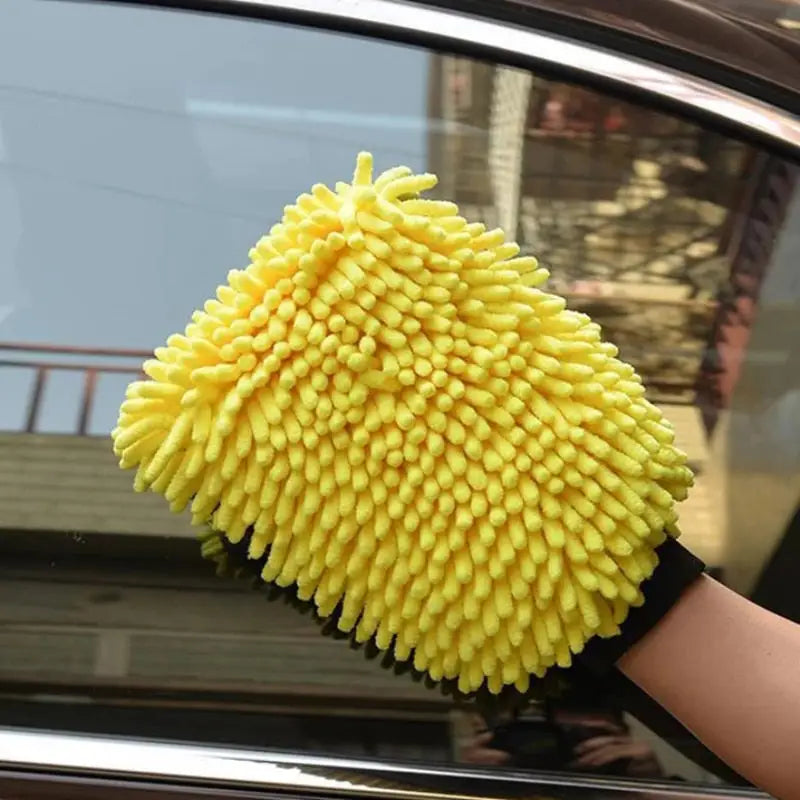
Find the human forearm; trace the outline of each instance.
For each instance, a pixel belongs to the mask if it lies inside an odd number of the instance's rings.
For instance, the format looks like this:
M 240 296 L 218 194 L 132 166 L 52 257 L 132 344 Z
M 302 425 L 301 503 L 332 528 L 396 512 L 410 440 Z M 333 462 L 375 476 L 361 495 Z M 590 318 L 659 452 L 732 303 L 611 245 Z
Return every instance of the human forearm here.
M 800 800 L 800 763 L 798 759 L 800 736 L 800 627 L 745 600 L 705 575 L 688 588 L 670 612 L 636 645 L 621 658 L 619 665 L 623 672 L 697 735 L 712 751 L 748 779 L 783 800 Z

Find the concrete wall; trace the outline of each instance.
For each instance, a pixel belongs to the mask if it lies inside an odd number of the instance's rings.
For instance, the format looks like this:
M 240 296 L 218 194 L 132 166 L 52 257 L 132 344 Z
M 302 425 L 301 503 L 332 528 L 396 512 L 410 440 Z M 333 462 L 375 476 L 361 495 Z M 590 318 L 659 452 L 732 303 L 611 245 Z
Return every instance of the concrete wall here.
M 58 565 L 15 577 L 5 577 L 0 583 L 0 681 L 41 680 L 56 684 L 99 686 L 107 685 L 165 689 L 246 691 L 262 694 L 385 701 L 412 700 L 435 705 L 444 699 L 406 676 L 398 676 L 350 648 L 347 642 L 321 635 L 317 622 L 280 601 L 271 602 L 253 593 L 245 582 L 211 577 L 207 580 L 169 584 L 163 578 L 152 578 L 147 585 L 126 585 L 125 575 L 112 571 L 79 580 Z
M 252 593 L 247 582 L 214 577 L 212 566 L 201 561 L 198 547 L 195 561 L 154 562 L 152 570 L 125 562 L 132 538 L 118 540 L 128 547 L 115 559 L 113 544 L 103 557 L 84 559 L 82 534 L 106 533 L 177 539 L 195 536 L 186 515 L 172 515 L 163 499 L 154 494 L 136 494 L 132 489 L 132 473 L 120 471 L 107 438 L 0 433 L 0 527 L 5 555 L 0 566 L 0 682 L 39 680 L 54 684 L 224 690 L 230 689 L 274 695 L 391 701 L 439 702 L 440 697 L 406 677 L 399 679 L 344 643 L 321 635 L 315 621 L 280 602 L 269 602 Z M 49 542 L 63 542 L 60 532 L 75 533 L 73 550 L 68 539 L 63 557 L 46 555 Z M 19 560 L 12 540 L 35 531 L 55 531 L 55 535 L 29 536 Z M 148 542 L 141 540 L 141 558 L 153 558 Z M 31 556 L 29 542 L 43 540 Z
M 119 683 L 136 686 L 234 687 L 264 692 L 400 697 L 430 702 L 434 696 L 408 680 L 399 680 L 339 642 L 320 636 L 314 622 L 279 603 L 256 602 L 243 585 L 216 578 L 199 563 L 193 577 L 170 576 L 170 566 L 161 566 L 159 573 L 135 573 L 123 557 L 99 564 L 80 565 L 80 537 L 68 559 L 81 574 L 68 574 L 60 559 L 28 559 L 24 568 L 2 564 L 9 572 L 0 583 L 0 647 L 0 679 L 40 679 L 70 683 Z M 186 516 L 171 515 L 164 500 L 154 494 L 136 494 L 132 489 L 132 473 L 120 471 L 107 438 L 0 433 L 0 531 L 14 554 L 13 538 L 34 531 L 122 534 L 175 538 L 195 537 Z M 713 561 L 719 540 L 718 517 L 709 511 L 717 503 L 705 489 L 706 472 L 681 514 L 688 546 Z M 679 442 L 697 463 L 707 464 L 705 442 L 696 411 L 686 406 L 666 409 L 677 428 Z
M 0 530 L 62 530 L 79 533 L 101 532 L 184 537 L 194 536 L 187 515 L 172 515 L 164 499 L 154 494 L 137 494 L 132 490 L 133 473 L 119 469 L 108 438 L 43 434 L 1 433 L 0 438 Z
M 132 490 L 133 473 L 119 469 L 107 438 L 33 434 L 0 434 L 0 530 L 54 530 L 81 533 L 126 533 L 151 536 L 194 537 L 187 514 L 173 515 L 162 498 L 152 493 L 138 494 Z M 686 406 L 665 406 L 663 410 L 676 427 L 677 443 L 703 471 L 688 499 L 681 505 L 681 523 L 687 545 L 710 563 L 717 563 L 722 553 L 722 544 L 725 534 L 724 483 L 711 462 L 697 409 Z

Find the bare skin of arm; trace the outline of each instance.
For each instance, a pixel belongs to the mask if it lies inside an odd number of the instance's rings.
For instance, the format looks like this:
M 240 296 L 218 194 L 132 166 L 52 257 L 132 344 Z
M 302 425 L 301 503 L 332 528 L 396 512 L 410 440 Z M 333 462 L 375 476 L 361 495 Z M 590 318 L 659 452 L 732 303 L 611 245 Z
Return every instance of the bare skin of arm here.
M 617 666 L 630 678 L 689 729 L 718 756 L 753 783 L 781 800 L 800 800 L 800 626 L 763 609 L 731 591 L 705 575 L 695 582 L 661 621 L 642 640 L 624 655 Z

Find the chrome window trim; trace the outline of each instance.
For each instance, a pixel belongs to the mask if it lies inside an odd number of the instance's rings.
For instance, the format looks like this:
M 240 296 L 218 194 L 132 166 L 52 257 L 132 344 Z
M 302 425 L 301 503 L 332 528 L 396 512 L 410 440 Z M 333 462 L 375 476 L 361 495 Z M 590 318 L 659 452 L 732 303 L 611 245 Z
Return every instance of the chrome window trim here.
M 758 790 L 587 777 L 570 774 L 514 772 L 507 770 L 404 765 L 363 760 L 270 752 L 259 750 L 88 735 L 54 733 L 0 727 L 0 789 L 5 774 L 90 777 L 96 779 L 118 778 L 233 788 L 269 791 L 320 797 L 381 798 L 388 800 L 484 800 L 530 796 L 534 792 L 545 791 L 555 800 L 560 797 L 559 789 L 601 790 L 610 794 L 646 796 L 651 800 L 675 800 L 682 796 L 715 798 L 722 800 L 769 797 Z M 449 787 L 441 788 L 445 779 Z
M 756 98 L 680 71 L 564 37 L 458 11 L 397 0 L 138 0 L 137 5 L 150 5 L 301 23 L 313 27 L 336 28 L 459 52 L 465 49 L 521 67 L 534 68 L 537 64 L 582 76 L 591 81 L 599 80 L 618 89 L 651 95 L 670 104 L 739 128 L 768 141 L 800 151 L 800 117 Z M 128 4 L 132 0 L 106 0 Z

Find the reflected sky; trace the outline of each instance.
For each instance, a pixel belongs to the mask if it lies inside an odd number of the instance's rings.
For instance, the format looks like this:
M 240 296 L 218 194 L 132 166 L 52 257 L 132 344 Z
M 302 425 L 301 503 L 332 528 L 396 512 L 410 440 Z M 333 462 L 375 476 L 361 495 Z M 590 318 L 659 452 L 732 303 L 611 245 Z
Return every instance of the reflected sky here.
M 274 24 L 140 8 L 16 0 L 4 8 L 0 41 L 0 203 L 0 340 L 117 348 L 151 348 L 185 325 L 192 310 L 212 294 L 229 269 L 246 265 L 248 248 L 280 217 L 283 206 L 315 183 L 349 179 L 357 150 L 372 149 L 379 168 L 401 162 L 418 171 L 426 167 L 428 53 L 424 51 L 351 37 Z M 42 422 L 46 430 L 71 429 L 78 401 L 69 376 L 55 378 Z M 3 370 L 0 398 L 0 428 L 16 427 L 30 372 Z M 108 429 L 123 381 L 98 399 L 96 427 Z

